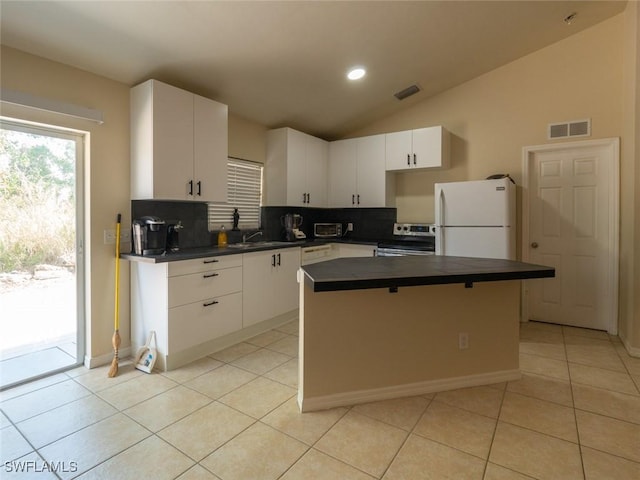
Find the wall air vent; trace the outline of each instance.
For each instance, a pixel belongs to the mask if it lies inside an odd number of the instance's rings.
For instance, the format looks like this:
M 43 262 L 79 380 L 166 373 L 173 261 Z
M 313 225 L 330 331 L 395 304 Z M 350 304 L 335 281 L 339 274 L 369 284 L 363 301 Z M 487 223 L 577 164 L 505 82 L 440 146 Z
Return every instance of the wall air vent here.
M 414 84 L 394 94 L 394 95 L 398 100 L 402 100 L 406 98 L 419 92 L 420 88 L 416 85 Z
M 590 119 L 580 120 L 566 122 L 548 124 L 548 139 L 552 139 L 574 137 L 583 137 L 591 135 L 591 123 Z

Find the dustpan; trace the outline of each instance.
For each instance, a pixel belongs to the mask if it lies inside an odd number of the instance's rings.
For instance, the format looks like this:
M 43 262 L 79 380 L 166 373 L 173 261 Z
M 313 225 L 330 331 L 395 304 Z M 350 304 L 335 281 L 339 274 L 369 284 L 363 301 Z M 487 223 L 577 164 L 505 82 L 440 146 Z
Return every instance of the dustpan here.
M 155 331 L 151 331 L 146 344 L 138 349 L 135 360 L 135 368 L 147 373 L 151 373 L 155 364 L 157 353 L 157 347 Z

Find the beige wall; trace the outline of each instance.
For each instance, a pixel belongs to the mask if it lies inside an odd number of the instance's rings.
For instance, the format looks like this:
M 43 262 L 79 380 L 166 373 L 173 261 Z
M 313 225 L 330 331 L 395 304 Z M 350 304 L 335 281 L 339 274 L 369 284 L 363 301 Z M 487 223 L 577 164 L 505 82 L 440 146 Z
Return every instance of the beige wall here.
M 266 159 L 266 135 L 267 129 L 265 126 L 237 116 L 230 112 L 229 115 L 229 156 L 264 163 Z
M 396 178 L 398 217 L 400 221 L 434 221 L 433 189 L 435 182 L 480 179 L 494 173 L 510 173 L 519 185 L 522 179 L 522 147 L 551 143 L 546 137 L 546 125 L 552 122 L 592 118 L 592 138 L 621 137 L 621 220 L 620 331 L 628 346 L 640 350 L 640 219 L 637 213 L 640 207 L 640 142 L 638 130 L 640 112 L 639 73 L 638 55 L 640 51 L 637 2 L 630 2 L 625 12 L 580 33 L 522 58 L 348 135 L 352 137 L 440 124 L 452 131 L 452 168 L 445 171 L 399 174 Z

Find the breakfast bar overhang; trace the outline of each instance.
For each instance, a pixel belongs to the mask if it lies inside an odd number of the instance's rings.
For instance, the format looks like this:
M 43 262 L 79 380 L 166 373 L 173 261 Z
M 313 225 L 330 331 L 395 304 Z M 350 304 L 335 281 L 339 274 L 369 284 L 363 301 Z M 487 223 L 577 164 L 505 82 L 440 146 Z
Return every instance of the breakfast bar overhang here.
M 519 363 L 519 324 L 522 280 L 553 277 L 556 271 L 550 267 L 500 259 L 439 256 L 399 257 L 343 258 L 301 267 L 300 285 L 300 334 L 298 404 L 303 412 L 466 387 L 503 382 L 520 378 Z

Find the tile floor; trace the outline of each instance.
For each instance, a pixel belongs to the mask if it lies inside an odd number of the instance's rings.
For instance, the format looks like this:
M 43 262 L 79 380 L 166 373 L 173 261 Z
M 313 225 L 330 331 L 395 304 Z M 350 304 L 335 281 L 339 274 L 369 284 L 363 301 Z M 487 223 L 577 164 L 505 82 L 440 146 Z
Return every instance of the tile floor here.
M 536 323 L 523 324 L 521 330 L 521 367 L 524 377 L 518 381 L 336 409 L 301 415 L 296 408 L 297 358 L 297 323 L 290 323 L 170 373 L 147 375 L 132 368 L 131 363 L 121 363 L 119 376 L 108 380 L 105 367 L 88 371 L 82 367 L 0 393 L 1 478 L 72 479 L 220 479 L 227 480 L 308 479 L 319 480 L 412 479 L 639 479 L 640 471 L 640 359 L 629 357 L 618 339 L 601 332 Z

